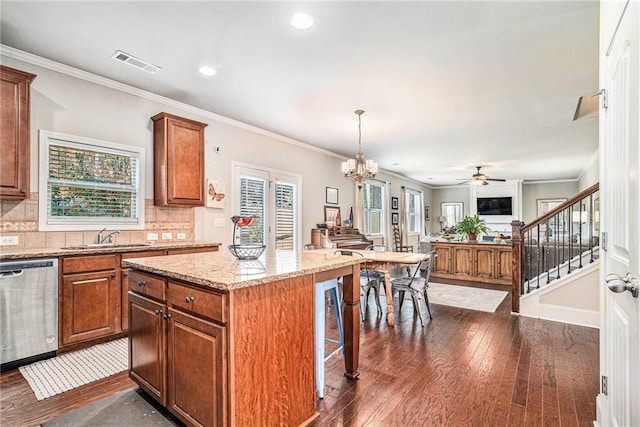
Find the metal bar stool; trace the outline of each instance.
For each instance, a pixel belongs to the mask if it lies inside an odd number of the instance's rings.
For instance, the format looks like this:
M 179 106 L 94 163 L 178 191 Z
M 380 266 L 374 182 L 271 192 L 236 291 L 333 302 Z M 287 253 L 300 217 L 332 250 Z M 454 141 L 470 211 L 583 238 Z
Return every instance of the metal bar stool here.
M 341 304 L 338 289 L 338 283 L 337 278 L 325 281 L 316 283 L 315 288 L 315 350 L 316 354 L 315 361 L 315 372 L 318 397 L 323 399 L 324 395 L 324 365 L 327 360 L 339 352 L 345 353 L 344 346 L 343 317 L 342 317 Z M 339 335 L 339 340 L 330 339 L 325 336 L 325 292 L 330 289 L 333 300 L 333 305 L 335 310 Z M 340 346 L 325 357 L 325 340 L 339 345 Z

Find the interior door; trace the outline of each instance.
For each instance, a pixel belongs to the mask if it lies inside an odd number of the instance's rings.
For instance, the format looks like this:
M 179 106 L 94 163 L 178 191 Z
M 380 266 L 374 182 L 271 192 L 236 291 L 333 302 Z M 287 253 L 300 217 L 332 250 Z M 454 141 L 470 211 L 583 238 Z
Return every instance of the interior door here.
M 638 182 L 640 163 L 638 123 L 640 117 L 638 108 L 639 86 L 638 58 L 640 54 L 638 30 L 639 14 L 638 3 L 634 1 L 601 3 L 601 83 L 606 92 L 606 108 L 600 107 L 601 140 L 600 144 L 601 166 L 601 182 L 600 186 L 603 210 L 602 221 L 605 242 L 601 266 L 602 304 L 600 355 L 603 384 L 598 400 L 598 424 L 605 426 L 640 426 L 640 318 L 640 299 L 623 288 L 634 284 L 632 277 L 639 278 L 640 268 L 640 188 Z M 615 293 L 607 288 L 617 282 L 620 293 Z M 626 281 L 610 276 L 616 274 L 623 277 L 630 272 Z

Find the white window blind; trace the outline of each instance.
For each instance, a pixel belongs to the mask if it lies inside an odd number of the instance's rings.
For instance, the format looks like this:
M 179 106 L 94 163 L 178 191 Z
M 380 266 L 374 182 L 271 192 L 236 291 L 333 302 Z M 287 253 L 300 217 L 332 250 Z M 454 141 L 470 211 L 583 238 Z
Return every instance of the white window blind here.
M 368 235 L 380 234 L 384 234 L 384 209 L 383 202 L 385 198 L 384 193 L 384 183 L 379 181 L 369 181 L 364 183 L 363 188 L 364 229 L 364 233 Z
M 295 185 L 276 181 L 275 186 L 275 229 L 276 249 L 282 249 L 293 250 L 295 247 L 294 234 L 295 228 L 296 197 Z
M 406 189 L 406 210 L 407 228 L 407 232 L 412 233 L 420 233 L 421 227 L 421 218 L 422 208 L 421 193 L 417 191 L 409 189 Z
M 259 219 L 250 227 L 238 228 L 236 232 L 236 244 L 264 244 L 265 226 L 264 220 L 265 216 L 266 188 L 266 181 L 263 179 L 245 176 L 240 178 L 240 216 L 254 216 Z
M 92 229 L 113 226 L 126 229 L 135 229 L 144 227 L 144 200 L 140 190 L 141 185 L 143 149 L 44 131 L 41 131 L 40 186 L 40 194 L 45 196 L 40 198 L 41 229 L 49 230 L 84 229 Z

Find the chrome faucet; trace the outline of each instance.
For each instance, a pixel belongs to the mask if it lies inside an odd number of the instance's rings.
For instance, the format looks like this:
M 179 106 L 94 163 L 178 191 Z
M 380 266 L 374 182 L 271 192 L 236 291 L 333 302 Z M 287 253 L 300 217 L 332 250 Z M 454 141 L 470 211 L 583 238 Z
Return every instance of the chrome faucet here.
M 117 234 L 121 231 L 117 230 L 113 231 L 109 233 L 105 236 L 103 236 L 103 232 L 107 230 L 106 226 L 105 228 L 98 232 L 97 239 L 97 244 L 103 244 L 112 243 L 112 235 Z

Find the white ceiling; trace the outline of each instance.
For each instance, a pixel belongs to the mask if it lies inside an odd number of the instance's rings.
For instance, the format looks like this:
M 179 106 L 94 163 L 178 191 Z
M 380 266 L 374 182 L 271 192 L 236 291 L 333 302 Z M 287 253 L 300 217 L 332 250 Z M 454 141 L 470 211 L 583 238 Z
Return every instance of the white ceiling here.
M 363 109 L 362 136 L 364 155 L 379 162 L 380 167 L 432 185 L 450 185 L 475 173 L 474 165 L 484 165 L 483 172 L 494 178 L 535 180 L 576 179 L 587 166 L 598 146 L 598 118 L 571 121 L 579 96 L 595 93 L 598 88 L 598 3 L 581 1 L 409 2 L 398 1 L 278 2 L 103 2 L 1 1 L 1 40 L 3 44 L 106 77 L 350 157 L 357 151 L 357 109 Z M 152 75 L 110 59 L 118 49 L 163 68 Z M 316 24 L 308 31 L 295 30 L 288 25 L 289 17 L 300 10 L 313 15 Z M 204 63 L 218 69 L 216 77 L 204 77 L 197 70 Z

